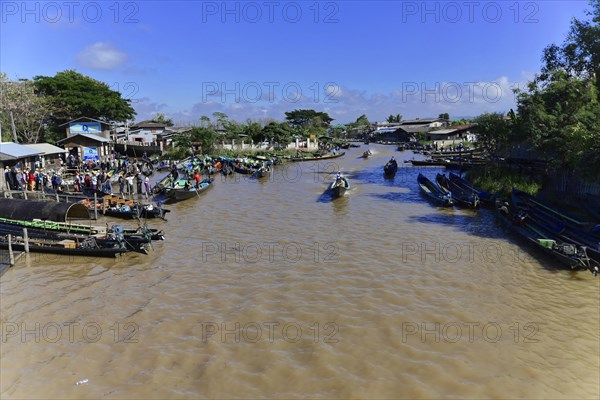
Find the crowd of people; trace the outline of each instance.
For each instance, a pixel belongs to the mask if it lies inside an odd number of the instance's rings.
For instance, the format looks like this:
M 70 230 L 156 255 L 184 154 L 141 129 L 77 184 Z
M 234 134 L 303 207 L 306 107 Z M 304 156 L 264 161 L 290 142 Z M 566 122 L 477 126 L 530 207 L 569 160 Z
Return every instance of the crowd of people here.
M 81 192 L 85 190 L 100 191 L 107 194 L 113 194 L 113 184 L 112 177 L 119 176 L 114 183 L 118 184 L 119 190 L 118 194 L 123 196 L 136 194 L 142 194 L 148 199 L 152 192 L 149 177 L 142 173 L 143 167 L 152 167 L 145 153 L 141 163 L 131 162 L 127 159 L 117 159 L 113 157 L 96 161 L 87 161 L 83 164 L 78 156 L 70 155 L 64 160 L 60 158 L 54 169 L 44 170 L 37 159 L 32 168 L 25 167 L 19 162 L 12 167 L 5 167 L 4 174 L 7 190 L 57 192 Z

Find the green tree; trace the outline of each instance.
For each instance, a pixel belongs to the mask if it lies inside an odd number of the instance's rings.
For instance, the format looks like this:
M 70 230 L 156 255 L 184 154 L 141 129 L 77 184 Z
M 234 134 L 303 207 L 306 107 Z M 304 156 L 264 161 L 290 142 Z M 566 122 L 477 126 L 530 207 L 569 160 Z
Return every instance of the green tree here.
M 156 115 L 153 119 L 153 121 L 165 124 L 165 125 L 170 127 L 174 125 L 174 124 L 171 118 L 167 118 L 166 119 L 165 114 L 159 112 Z
M 590 3 L 592 9 L 585 13 L 592 18 L 589 20 L 579 20 L 574 18 L 571 23 L 570 30 L 565 40 L 561 45 L 551 44 L 544 49 L 543 56 L 543 60 L 544 64 L 540 73 L 537 78 L 537 83 L 542 83 L 550 81 L 556 76 L 554 72 L 561 71 L 566 72 L 569 76 L 581 79 L 591 79 L 595 76 L 598 77 L 600 70 L 600 0 L 592 0 Z M 596 84 L 598 89 L 600 88 L 597 80 Z
M 201 153 L 204 154 L 210 154 L 214 151 L 214 147 L 217 137 L 217 133 L 214 128 L 208 127 L 193 127 L 188 134 L 189 136 L 190 144 L 195 143 L 200 143 Z
M 260 143 L 266 140 L 265 134 L 263 131 L 263 126 L 258 122 L 251 119 L 248 119 L 246 122 L 241 128 L 242 133 L 246 135 L 255 143 Z
M 370 125 L 370 123 L 366 115 L 364 114 L 357 118 L 357 119 L 355 122 L 355 126 L 366 126 Z
M 442 113 L 440 114 L 439 114 L 438 118 L 447 120 L 451 120 L 450 119 L 449 113 Z
M 555 71 L 546 87 L 540 87 L 534 82 L 529 83 L 528 91 L 518 92 L 518 111 L 517 130 L 524 135 L 525 140 L 541 150 L 554 155 L 557 166 L 574 167 L 580 162 L 591 146 L 600 141 L 600 108 L 593 80 L 581 79 L 570 77 L 564 71 Z
M 51 99 L 44 95 L 35 93 L 35 88 L 34 83 L 30 80 L 11 81 L 5 74 L 0 73 L 0 87 L 2 95 L 2 107 L 0 110 L 0 123 L 2 126 L 4 139 L 13 140 L 12 130 L 13 122 L 16 132 L 17 140 L 22 143 L 36 143 L 41 140 L 46 132 L 46 124 L 48 119 L 53 111 Z
M 42 76 L 35 76 L 33 79 L 37 93 L 51 98 L 54 110 L 49 119 L 49 123 L 55 130 L 60 125 L 73 119 L 84 116 L 110 122 L 124 122 L 133 119 L 136 114 L 129 99 L 124 99 L 119 92 L 111 90 L 107 84 L 81 74 L 73 70 L 60 71 L 54 77 Z
M 291 142 L 293 133 L 293 127 L 288 123 L 283 123 L 271 122 L 262 129 L 262 134 L 264 135 L 265 139 L 284 147 L 288 145 Z
M 398 123 L 402 121 L 402 116 L 401 114 L 397 114 L 395 117 L 392 113 L 387 119 L 387 122 L 392 123 Z
M 285 112 L 286 120 L 294 127 L 299 128 L 297 127 L 305 128 L 314 127 L 316 121 L 322 128 L 327 128 L 333 120 L 326 112 L 318 112 L 314 110 L 310 109 L 300 109 L 289 112 Z
M 493 155 L 497 155 L 499 151 L 507 146 L 511 137 L 511 126 L 508 122 L 504 120 L 504 115 L 501 113 L 484 113 L 473 120 L 476 125 L 474 126 L 474 130 L 477 134 L 477 142 L 478 146 L 484 149 Z

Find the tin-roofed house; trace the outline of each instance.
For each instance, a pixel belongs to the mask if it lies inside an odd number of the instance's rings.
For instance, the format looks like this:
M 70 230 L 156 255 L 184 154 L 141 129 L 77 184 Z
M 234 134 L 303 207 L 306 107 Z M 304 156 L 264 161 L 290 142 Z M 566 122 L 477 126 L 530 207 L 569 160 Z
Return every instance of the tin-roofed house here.
M 14 175 L 14 170 L 22 170 L 35 168 L 35 162 L 41 153 L 35 149 L 17 143 L 9 142 L 0 142 L 0 166 L 3 172 L 6 166 L 13 171 L 13 179 L 8 178 L 12 181 L 11 189 L 16 189 Z M 0 174 L 0 187 L 2 190 L 7 188 L 5 173 Z
M 58 141 L 57 143 L 63 145 L 70 155 L 77 157 L 84 163 L 88 161 L 97 162 L 103 160 L 107 160 L 111 152 L 111 140 L 94 134 L 90 134 L 78 133 L 79 134 L 72 135 Z
M 111 136 L 111 125 L 105 121 L 87 117 L 80 117 L 60 125 L 62 127 L 66 127 L 66 136 L 69 137 L 78 134 L 92 134 L 109 139 Z
M 64 163 L 68 152 L 66 149 L 52 145 L 48 143 L 39 143 L 35 144 L 28 144 L 24 146 L 40 152 L 39 156 L 42 169 L 52 167 L 57 168 L 61 166 L 61 159 Z

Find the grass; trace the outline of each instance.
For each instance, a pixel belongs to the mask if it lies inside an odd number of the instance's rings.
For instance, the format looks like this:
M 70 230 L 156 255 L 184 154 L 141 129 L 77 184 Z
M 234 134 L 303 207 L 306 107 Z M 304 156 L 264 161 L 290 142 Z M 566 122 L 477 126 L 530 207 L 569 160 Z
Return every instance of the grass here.
M 514 187 L 535 196 L 542 187 L 542 182 L 540 177 L 531 176 L 520 174 L 510 168 L 501 166 L 493 167 L 474 168 L 467 173 L 467 177 L 474 185 L 492 193 L 498 193 L 504 197 L 509 197 Z

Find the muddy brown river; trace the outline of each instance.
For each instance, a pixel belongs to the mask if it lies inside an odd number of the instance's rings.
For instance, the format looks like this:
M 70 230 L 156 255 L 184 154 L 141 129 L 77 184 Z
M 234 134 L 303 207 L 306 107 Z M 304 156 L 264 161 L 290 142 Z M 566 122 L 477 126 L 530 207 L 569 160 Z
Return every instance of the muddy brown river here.
M 555 262 L 532 252 L 498 226 L 490 210 L 437 209 L 419 194 L 416 178 L 421 171 L 432 179 L 439 168 L 413 168 L 401 161 L 415 156 L 410 152 L 397 152 L 393 146 L 369 145 L 374 157 L 361 159 L 365 144 L 336 160 L 278 165 L 271 177 L 263 181 L 236 176 L 217 177 L 215 187 L 200 198 L 171 205 L 168 221 L 149 221 L 150 226 L 164 229 L 167 241 L 155 242 L 150 255 L 128 254 L 115 260 L 30 254 L 0 278 L 1 343 L 0 352 L 0 398 L 43 399 L 286 398 L 599 398 L 600 280 L 586 271 L 574 272 L 554 268 Z M 333 201 L 323 193 L 337 169 L 348 175 L 352 188 L 344 197 Z M 394 180 L 383 179 L 383 165 L 394 154 L 401 166 Z

